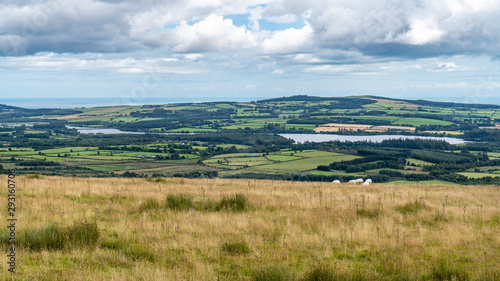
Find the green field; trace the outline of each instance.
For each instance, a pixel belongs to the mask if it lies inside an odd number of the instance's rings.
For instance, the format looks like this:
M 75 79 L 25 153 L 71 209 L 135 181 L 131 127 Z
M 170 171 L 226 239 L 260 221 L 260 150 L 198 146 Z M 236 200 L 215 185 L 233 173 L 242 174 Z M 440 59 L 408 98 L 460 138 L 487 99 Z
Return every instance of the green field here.
M 346 160 L 350 160 L 360 158 L 359 156 L 339 154 L 334 156 L 327 156 L 311 158 L 308 158 L 274 164 L 255 166 L 247 169 L 248 172 L 257 172 L 280 173 L 294 173 L 303 172 L 316 169 L 318 165 L 328 165 L 334 162 L 338 162 Z
M 454 123 L 446 121 L 434 119 L 420 118 L 401 118 L 393 122 L 393 125 L 407 125 L 412 126 L 431 125 L 450 125 L 454 124 Z
M 233 144 L 220 144 L 222 145 L 217 145 L 217 147 L 227 148 L 231 148 L 231 147 L 235 146 L 236 149 L 247 149 L 252 147 L 247 145 Z
M 240 153 L 217 155 L 209 159 L 202 161 L 207 165 L 214 167 L 221 168 L 235 169 L 235 167 L 242 168 L 240 172 L 256 172 L 260 173 L 264 172 L 275 173 L 291 173 L 304 172 L 312 170 L 315 174 L 318 165 L 329 165 L 330 163 L 359 158 L 358 156 L 323 151 L 311 150 L 295 153 L 293 151 L 285 150 L 278 153 L 270 154 L 262 156 L 262 154 Z
M 283 162 L 295 160 L 301 159 L 302 157 L 286 155 L 268 155 L 265 157 L 272 161 Z
M 421 160 L 410 158 L 408 158 L 407 161 L 408 162 L 411 164 L 413 164 L 417 166 L 432 165 L 436 165 L 433 163 Z
M 365 172 L 372 173 L 378 173 L 382 170 L 389 170 L 399 172 L 403 174 L 413 174 L 418 173 L 422 174 L 423 173 L 427 174 L 428 172 L 415 171 L 411 170 L 394 169 L 390 168 L 383 168 L 379 169 L 374 169 L 368 170 Z
M 112 172 L 116 171 L 127 170 L 131 170 L 138 169 L 138 167 L 136 166 L 125 166 L 107 165 L 90 165 L 86 166 L 83 167 L 85 167 L 93 170 L 100 171 Z
M 362 178 L 360 177 L 364 177 L 367 175 L 364 173 L 347 173 L 335 172 L 325 171 L 316 170 L 309 172 L 314 175 L 321 175 L 330 176 L 334 175 L 343 176 L 350 176 L 357 177 Z
M 469 172 L 461 172 L 457 174 L 460 174 L 466 176 L 466 177 L 475 179 L 489 177 L 495 178 L 496 177 L 500 177 L 500 174 L 492 173 L 487 173 Z
M 168 132 L 216 132 L 217 130 L 218 129 L 206 128 L 194 128 L 185 127 L 176 129 L 170 130 L 166 131 Z

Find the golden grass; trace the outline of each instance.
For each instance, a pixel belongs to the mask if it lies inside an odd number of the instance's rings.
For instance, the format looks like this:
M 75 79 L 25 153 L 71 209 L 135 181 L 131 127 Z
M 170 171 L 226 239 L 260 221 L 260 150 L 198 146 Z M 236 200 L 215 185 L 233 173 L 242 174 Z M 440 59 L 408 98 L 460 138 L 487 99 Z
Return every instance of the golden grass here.
M 96 249 L 70 249 L 35 252 L 18 248 L 18 272 L 12 276 L 18 280 L 215 280 L 251 280 L 257 271 L 267 267 L 285 268 L 298 280 L 317 266 L 327 266 L 336 272 L 345 273 L 343 280 L 349 280 L 353 270 L 361 271 L 369 280 L 443 280 L 438 273 L 447 269 L 471 280 L 493 280 L 500 277 L 500 187 L 490 186 L 403 186 L 393 187 L 374 184 L 368 187 L 342 184 L 247 180 L 167 178 L 165 182 L 153 182 L 142 179 L 78 178 L 48 177 L 29 179 L 21 176 L 16 179 L 18 191 L 17 198 L 18 235 L 27 228 L 42 228 L 53 222 L 66 226 L 80 220 L 97 221 L 101 234 Z M 195 202 L 220 200 L 223 195 L 245 194 L 251 206 L 245 212 L 191 210 L 181 211 L 153 207 L 140 209 L 148 199 L 155 199 L 162 204 L 169 194 L 182 194 L 192 195 Z M 0 255 L 0 269 L 6 280 L 10 280 L 6 258 L 7 249 L 3 248 L 5 254 Z M 425 208 L 407 212 L 400 211 L 407 203 L 422 204 Z M 7 176 L 1 176 L 1 184 L 7 187 Z M 7 212 L 1 212 L 1 220 L 6 222 Z M 6 203 L 6 187 L 0 190 Z M 444 264 L 444 268 L 436 268 L 436 264 Z

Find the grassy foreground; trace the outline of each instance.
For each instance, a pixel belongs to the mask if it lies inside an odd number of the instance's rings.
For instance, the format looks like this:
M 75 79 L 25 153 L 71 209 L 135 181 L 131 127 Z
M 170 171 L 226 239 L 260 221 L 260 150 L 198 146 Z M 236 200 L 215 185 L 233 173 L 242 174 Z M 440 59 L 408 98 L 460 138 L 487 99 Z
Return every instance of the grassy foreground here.
M 395 186 L 373 185 L 368 187 L 343 184 L 242 180 L 169 178 L 164 180 L 43 177 L 39 178 L 17 177 L 17 236 L 20 244 L 17 253 L 17 273 L 11 275 L 7 270 L 6 228 L 0 231 L 3 253 L 0 257 L 0 269 L 3 280 L 95 280 L 500 280 L 500 187 L 490 186 L 402 185 Z M 7 203 L 7 177 L 2 175 L 0 194 Z M 1 220 L 6 224 L 6 204 L 2 204 Z

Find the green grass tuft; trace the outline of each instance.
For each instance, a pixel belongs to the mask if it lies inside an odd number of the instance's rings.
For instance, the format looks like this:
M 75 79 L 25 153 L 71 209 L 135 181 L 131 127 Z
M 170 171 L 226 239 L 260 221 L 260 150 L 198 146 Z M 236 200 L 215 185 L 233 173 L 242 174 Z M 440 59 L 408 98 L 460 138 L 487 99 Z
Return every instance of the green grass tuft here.
M 290 271 L 290 270 L 285 268 L 281 266 L 267 266 L 269 267 L 264 267 L 260 268 L 253 273 L 252 280 L 255 281 L 291 281 L 296 280 L 293 275 Z
M 42 179 L 43 177 L 43 176 L 37 173 L 33 174 L 27 174 L 26 177 L 30 179 Z
M 161 209 L 161 205 L 160 204 L 157 200 L 153 198 L 149 198 L 139 206 L 139 212 L 141 212 L 151 210 L 157 210 L 157 211 Z
M 323 266 L 318 266 L 314 268 L 310 271 L 306 273 L 302 280 L 305 281 L 344 281 L 350 280 L 354 281 L 371 280 L 367 274 L 363 270 L 357 269 L 352 270 L 352 272 L 337 271 L 332 268 L 328 266 L 322 265 Z
M 222 250 L 223 251 L 232 255 L 241 255 L 250 253 L 250 249 L 246 242 L 244 241 L 233 241 L 231 242 L 224 242 L 221 248 Z
M 406 214 L 415 213 L 421 210 L 427 209 L 428 208 L 425 204 L 418 201 L 413 201 L 415 202 L 409 202 L 402 206 L 396 207 L 396 211 L 401 212 L 399 213 Z
M 218 209 L 229 209 L 235 212 L 241 212 L 245 210 L 248 206 L 248 199 L 246 195 L 239 193 L 240 194 L 235 194 L 231 196 L 228 196 L 224 195 L 218 205 Z
M 103 248 L 112 250 L 117 251 L 121 253 L 133 261 L 137 261 L 142 260 L 151 262 L 155 262 L 158 260 L 158 256 L 154 253 L 148 245 L 143 243 L 136 243 L 119 240 L 114 239 L 112 240 L 104 241 L 100 243 L 100 247 Z
M 100 236 L 100 232 L 96 222 L 80 221 L 82 222 L 75 223 L 71 226 L 66 228 L 64 231 L 67 238 L 67 242 L 69 246 L 82 248 L 87 247 L 95 247 L 97 243 Z
M 381 214 L 380 210 L 376 209 L 360 209 L 356 212 L 358 216 L 362 217 L 371 218 L 369 219 L 374 219 L 378 218 Z
M 467 271 L 463 268 L 456 265 L 451 265 L 443 261 L 439 261 L 431 270 L 430 275 L 423 278 L 425 280 L 453 281 L 464 281 L 470 279 Z
M 166 203 L 167 208 L 178 211 L 185 211 L 194 208 L 193 197 L 189 195 L 185 194 L 182 194 L 174 195 L 171 194 L 167 196 Z
M 149 182 L 163 183 L 166 183 L 167 182 L 166 179 L 159 177 L 155 178 L 149 177 L 145 179 Z
M 53 223 L 43 228 L 29 228 L 19 233 L 17 244 L 21 248 L 23 248 L 38 252 L 45 250 L 57 250 L 81 248 L 90 248 L 95 247 L 100 236 L 100 232 L 96 223 L 84 221 L 75 223 L 71 226 L 67 227 L 62 227 Z M 8 245 L 8 233 L 3 232 L 0 240 L 3 245 Z
M 24 235 L 21 235 L 19 241 L 19 245 L 24 248 L 34 251 L 51 250 L 60 250 L 64 248 L 66 238 L 64 232 L 61 228 L 54 224 L 50 224 L 50 225 L 44 228 L 37 229 L 33 228 L 26 229 L 24 232 Z

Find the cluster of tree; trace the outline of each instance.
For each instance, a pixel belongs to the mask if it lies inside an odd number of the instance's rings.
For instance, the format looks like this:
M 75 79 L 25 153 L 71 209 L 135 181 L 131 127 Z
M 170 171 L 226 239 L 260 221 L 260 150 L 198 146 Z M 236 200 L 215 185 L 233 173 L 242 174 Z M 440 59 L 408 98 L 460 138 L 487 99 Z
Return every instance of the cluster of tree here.
M 406 158 L 401 158 L 392 156 L 384 155 L 370 155 L 365 157 L 346 161 L 346 160 L 339 162 L 334 162 L 327 166 L 318 166 L 317 170 L 327 170 L 344 171 L 348 173 L 353 173 L 360 172 L 368 170 L 385 168 L 396 169 L 400 169 L 404 168 L 406 162 Z
M 195 109 L 173 110 L 156 109 L 152 111 L 144 111 L 142 112 L 138 111 L 129 113 L 131 117 L 140 118 L 162 118 L 171 122 L 177 121 L 178 122 L 189 122 L 193 120 L 220 119 L 230 119 L 231 115 L 235 113 L 235 110 L 232 108 L 222 108 L 214 111 L 210 110 L 202 109 Z
M 408 156 L 411 158 L 413 158 L 433 163 L 438 163 L 436 164 L 442 163 L 461 164 L 466 163 L 477 162 L 477 156 L 469 153 L 463 153 L 459 154 L 451 152 L 444 152 L 428 150 L 425 150 L 411 150 L 411 152 Z
M 242 173 L 238 174 L 227 175 L 223 178 L 244 179 L 257 179 L 276 180 L 299 181 L 308 181 L 331 182 L 334 180 L 339 180 L 342 182 L 347 182 L 350 180 L 358 178 L 353 176 L 347 175 L 320 175 L 308 174 L 304 175 L 294 174 L 276 174 L 254 173 Z M 385 182 L 389 181 L 389 177 L 385 175 L 379 175 L 376 174 L 365 177 L 370 178 L 375 182 Z
M 496 129 L 483 130 L 477 129 L 476 130 L 472 130 L 465 132 L 464 133 L 463 138 L 467 140 L 485 142 L 483 141 L 494 142 L 500 142 L 500 130 Z
M 441 150 L 451 150 L 456 147 L 443 140 L 421 139 L 403 139 L 394 139 L 384 140 L 378 145 L 379 147 L 394 148 L 420 149 Z
M 311 110 L 328 109 L 353 109 L 362 108 L 363 105 L 366 105 L 376 103 L 375 100 L 360 98 L 338 97 L 322 97 L 302 95 L 296 95 L 294 96 L 261 100 L 257 101 L 258 104 L 262 104 L 282 102 L 299 101 L 303 101 L 303 108 L 299 105 L 295 105 L 291 108 L 295 109 L 307 109 Z M 326 100 L 331 102 L 327 104 L 323 104 L 316 106 L 312 106 L 308 105 L 308 102 L 325 102 Z M 285 106 L 282 110 L 288 110 Z
M 52 161 L 36 160 L 16 160 L 15 162 L 17 166 L 60 166 L 61 164 L 57 162 Z
M 173 177 L 195 178 L 213 178 L 218 177 L 218 172 L 216 171 L 192 171 L 194 172 L 184 173 L 175 173 L 174 172 Z

